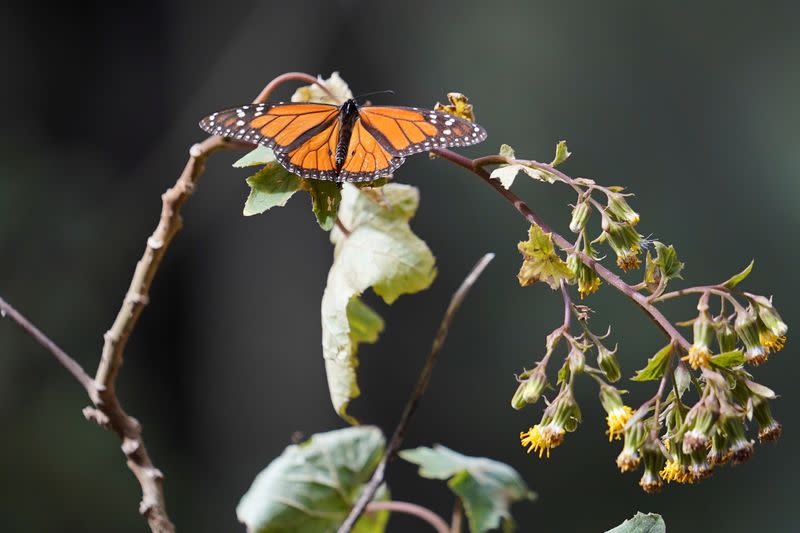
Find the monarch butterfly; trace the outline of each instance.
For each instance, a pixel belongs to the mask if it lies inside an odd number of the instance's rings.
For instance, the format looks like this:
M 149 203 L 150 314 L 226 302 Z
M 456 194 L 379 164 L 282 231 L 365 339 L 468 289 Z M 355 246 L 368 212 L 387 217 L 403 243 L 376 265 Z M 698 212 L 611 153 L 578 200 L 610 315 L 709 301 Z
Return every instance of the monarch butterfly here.
M 272 149 L 279 163 L 290 172 L 309 178 L 339 182 L 363 182 L 372 181 L 391 173 L 405 161 L 405 156 L 438 148 L 473 145 L 486 139 L 486 130 L 467 120 L 443 112 L 413 107 L 375 106 L 359 106 L 353 98 L 339 106 L 315 103 L 264 103 L 247 105 L 214 113 L 201 120 L 200 127 L 210 134 L 264 145 Z

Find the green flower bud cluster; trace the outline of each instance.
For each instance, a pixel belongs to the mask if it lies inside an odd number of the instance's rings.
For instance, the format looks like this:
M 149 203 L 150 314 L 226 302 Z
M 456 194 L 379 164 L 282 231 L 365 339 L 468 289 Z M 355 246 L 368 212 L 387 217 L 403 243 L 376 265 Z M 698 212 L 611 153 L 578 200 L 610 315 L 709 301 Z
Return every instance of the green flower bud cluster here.
M 643 238 L 630 222 L 620 222 L 613 220 L 605 215 L 602 220 L 602 224 L 603 234 L 593 242 L 607 242 L 617 256 L 617 265 L 624 271 L 638 268 L 642 264 L 639 255 Z

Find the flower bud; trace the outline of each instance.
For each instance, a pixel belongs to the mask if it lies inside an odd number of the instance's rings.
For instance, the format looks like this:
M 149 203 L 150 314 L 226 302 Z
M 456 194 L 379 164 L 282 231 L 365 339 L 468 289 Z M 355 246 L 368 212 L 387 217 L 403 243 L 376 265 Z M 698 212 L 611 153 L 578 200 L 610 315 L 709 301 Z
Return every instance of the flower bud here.
M 728 446 L 728 450 L 735 464 L 746 462 L 753 455 L 753 443 L 746 438 L 744 424 L 742 418 L 735 414 L 727 413 L 721 416 L 720 423 L 721 427 L 725 433 Z
M 664 466 L 665 458 L 656 440 L 651 437 L 647 437 L 641 448 L 641 452 L 644 465 L 644 472 L 639 484 L 645 492 L 652 494 L 660 491 L 662 486 L 662 481 L 659 473 Z
M 689 428 L 683 436 L 682 451 L 687 454 L 691 454 L 699 450 L 702 451 L 704 456 L 712 435 L 715 431 L 714 426 L 716 419 L 716 414 L 714 410 L 706 399 L 700 401 L 692 407 L 687 415 L 687 425 Z
M 768 351 L 761 343 L 759 334 L 758 317 L 752 306 L 736 314 L 737 315 L 734 328 L 739 338 L 745 346 L 745 358 L 747 362 L 756 366 L 766 361 L 768 356 Z
M 616 463 L 621 472 L 626 472 L 631 471 L 637 468 L 640 462 L 639 450 L 648 434 L 643 422 L 639 420 L 626 429 L 624 433 L 624 443 L 622 451 L 617 458 Z
M 591 207 L 588 201 L 584 200 L 580 200 L 574 205 L 572 212 L 572 216 L 569 227 L 573 233 L 580 233 L 585 227 L 590 214 L 591 214 Z
M 573 343 L 570 351 L 567 357 L 567 361 L 569 365 L 569 369 L 571 374 L 578 374 L 583 372 L 585 368 L 585 355 L 583 351 L 577 346 Z
M 572 390 L 569 386 L 565 386 L 554 400 L 552 404 L 545 410 L 545 417 L 550 415 L 554 424 L 563 428 L 570 432 L 575 431 L 582 417 L 579 407 L 574 397 Z
M 728 320 L 722 320 L 715 323 L 715 330 L 718 347 L 720 353 L 730 352 L 736 349 L 738 337 Z
M 731 457 L 729 450 L 728 441 L 726 436 L 721 430 L 717 430 L 712 437 L 711 444 L 711 448 L 708 454 L 709 462 L 714 465 L 726 463 Z
M 511 400 L 511 404 L 513 408 L 518 410 L 529 404 L 535 404 L 538 400 L 547 384 L 547 379 L 543 365 L 540 362 L 533 371 L 528 371 L 522 374 L 519 379 L 519 385 Z
M 617 350 L 617 346 L 611 351 L 599 342 L 596 345 L 598 352 L 597 362 L 600 369 L 604 372 L 607 379 L 611 382 L 615 382 L 619 380 L 621 376 L 621 369 L 616 354 Z
M 788 327 L 772 304 L 772 301 L 762 296 L 753 296 L 752 300 L 756 303 L 759 317 L 765 326 L 777 337 L 785 337 L 788 331 Z
M 635 226 L 640 220 L 639 214 L 634 211 L 627 202 L 623 194 L 615 192 L 608 192 L 607 194 L 608 202 L 605 210 L 612 215 L 615 219 Z
M 690 457 L 690 464 L 688 471 L 693 481 L 698 481 L 706 478 L 710 476 L 712 472 L 713 466 L 709 461 L 707 457 L 707 453 L 705 448 L 699 449 L 693 452 Z
M 754 398 L 753 414 L 759 426 L 759 430 L 758 437 L 760 442 L 773 442 L 778 440 L 782 432 L 782 427 L 780 423 L 776 421 L 773 417 L 767 400 L 760 398 Z
M 638 257 L 640 250 L 641 236 L 634 228 L 631 224 L 612 221 L 607 217 L 603 217 L 602 224 L 604 232 L 600 238 L 607 241 L 617 256 L 617 263 L 620 268 L 625 271 L 638 268 L 641 263 Z

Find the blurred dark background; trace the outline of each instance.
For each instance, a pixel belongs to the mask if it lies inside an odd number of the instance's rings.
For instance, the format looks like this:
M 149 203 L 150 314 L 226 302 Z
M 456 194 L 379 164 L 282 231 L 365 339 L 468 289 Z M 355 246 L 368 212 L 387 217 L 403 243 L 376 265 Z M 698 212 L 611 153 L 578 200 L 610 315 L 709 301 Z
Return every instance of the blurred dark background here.
M 566 172 L 630 187 L 642 216 L 640 231 L 677 245 L 688 284 L 719 281 L 757 259 L 747 290 L 772 295 L 790 326 L 799 324 L 797 262 L 800 48 L 798 3 L 732 1 L 699 3 L 587 2 L 230 2 L 140 1 L 126 10 L 105 2 L 90 10 L 29 3 L 0 7 L 4 115 L 0 148 L 0 292 L 93 373 L 105 330 L 110 326 L 160 208 L 159 196 L 178 177 L 190 145 L 203 137 L 196 121 L 213 110 L 250 101 L 271 78 L 285 71 L 340 72 L 356 92 L 395 89 L 378 102 L 429 106 L 453 89 L 469 94 L 490 140 L 464 153 L 493 154 L 505 142 L 525 156 L 548 161 L 556 141 L 566 138 L 573 153 Z M 779 392 L 773 414 L 784 423 L 784 436 L 776 445 L 759 445 L 748 465 L 721 469 L 699 486 L 668 486 L 658 497 L 642 494 L 635 475 L 619 475 L 614 463 L 620 444 L 608 445 L 594 384 L 582 379 L 577 390 L 586 420 L 546 462 L 524 454 L 517 433 L 539 419 L 541 406 L 516 412 L 509 408 L 515 373 L 541 356 L 544 336 L 561 320 L 561 298 L 544 287 L 518 288 L 518 243 L 528 225 L 484 183 L 444 162 L 412 157 L 395 178 L 420 187 L 423 201 L 412 226 L 437 255 L 440 275 L 431 289 L 387 306 L 368 296 L 389 324 L 380 344 L 362 348 L 361 397 L 352 404 L 353 415 L 392 431 L 451 293 L 482 252 L 495 251 L 498 257 L 472 292 L 453 329 L 406 443 L 408 447 L 439 442 L 467 454 L 489 456 L 516 466 L 539 496 L 537 503 L 514 506 L 521 531 L 603 531 L 639 510 L 663 513 L 670 531 L 794 531 L 798 476 L 798 364 L 793 340 L 754 376 Z M 151 455 L 165 473 L 168 510 L 182 532 L 243 531 L 233 510 L 254 477 L 299 431 L 306 435 L 343 426 L 330 407 L 320 348 L 319 304 L 333 251 L 301 195 L 265 216 L 242 217 L 247 171 L 230 167 L 238 153 L 215 154 L 184 212 L 186 226 L 169 250 L 127 354 L 118 389 L 127 410 L 143 422 Z M 137 510 L 140 489 L 124 463 L 116 437 L 83 420 L 84 393 L 52 358 L 6 320 L 0 323 L 0 522 L 2 531 L 91 532 L 147 530 Z M 664 343 L 659 333 L 631 303 L 606 288 L 587 302 L 596 310 L 595 328 L 613 324 L 625 373 L 629 375 Z M 398 462 L 388 472 L 395 498 L 423 503 L 448 517 L 453 499 L 443 484 L 416 478 L 412 466 Z M 570 196 L 564 189 L 520 178 L 515 190 L 557 228 L 566 229 Z M 624 382 L 636 404 L 654 393 L 654 385 Z M 691 318 L 692 302 L 666 307 L 675 321 Z M 397 517 L 389 531 L 423 530 L 427 526 Z

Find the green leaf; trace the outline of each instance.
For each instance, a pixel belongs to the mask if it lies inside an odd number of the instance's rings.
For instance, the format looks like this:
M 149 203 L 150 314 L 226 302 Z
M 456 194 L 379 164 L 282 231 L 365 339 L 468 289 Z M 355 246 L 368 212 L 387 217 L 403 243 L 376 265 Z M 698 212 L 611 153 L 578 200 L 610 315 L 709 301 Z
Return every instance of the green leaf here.
M 676 278 L 682 278 L 681 273 L 685 264 L 679 261 L 673 245 L 667 246 L 660 242 L 655 241 L 656 257 L 654 263 L 661 269 L 662 277 L 668 280 Z
M 410 230 L 409 221 L 416 211 L 419 200 L 418 189 L 407 185 L 391 183 L 380 189 L 359 189 L 349 184 L 343 187 L 339 216 L 350 234 L 346 235 L 336 226 L 331 232 L 331 239 L 335 246 L 333 263 L 329 272 L 321 306 L 323 355 L 325 362 L 331 401 L 338 414 L 352 423 L 356 421 L 346 413 L 349 402 L 360 394 L 356 378 L 358 338 L 350 334 L 354 327 L 351 323 L 352 310 L 348 313 L 351 300 L 370 287 L 390 305 L 401 295 L 413 293 L 428 288 L 436 276 L 435 259 L 426 244 Z
M 470 530 L 474 533 L 480 533 L 499 527 L 502 520 L 504 527 L 513 526 L 509 509 L 513 502 L 535 499 L 535 494 L 531 492 L 517 472 L 506 464 L 482 457 L 473 457 L 462 455 L 439 444 L 432 448 L 422 447 L 398 452 L 401 458 L 419 466 L 419 476 L 432 479 L 449 479 L 448 486 L 461 500 L 469 522 Z
M 654 293 L 659 289 L 662 272 L 657 267 L 655 260 L 653 259 L 649 250 L 646 252 L 646 263 L 643 280 L 648 290 L 651 294 Z
M 634 381 L 644 381 L 660 379 L 663 375 L 673 349 L 672 344 L 668 344 L 648 360 L 646 367 L 638 371 L 635 376 L 631 378 Z
M 247 526 L 248 533 L 333 533 L 344 519 L 380 460 L 385 448 L 385 440 L 378 427 L 364 426 L 316 434 L 302 444 L 289 446 L 258 475 L 236 508 L 238 520 Z M 374 515 L 364 515 L 353 530 L 360 533 L 382 533 L 389 518 L 385 512 Z M 383 499 L 388 499 L 388 491 L 383 490 Z
M 381 316 L 355 296 L 350 301 L 347 307 L 347 316 L 350 326 L 350 333 L 351 341 L 355 343 L 361 342 L 370 343 L 375 343 L 384 329 L 385 324 Z
M 719 367 L 730 368 L 743 365 L 745 362 L 745 358 L 741 350 L 735 350 L 726 352 L 712 356 L 711 362 Z
M 610 530 L 605 533 L 666 533 L 666 526 L 661 516 L 657 514 L 651 513 L 646 514 L 638 512 L 633 518 L 627 520 L 618 526 Z
M 270 163 L 276 160 L 274 153 L 271 149 L 263 145 L 258 145 L 256 148 L 235 162 L 233 163 L 233 167 L 240 168 L 252 166 L 258 166 Z
M 555 167 L 562 163 L 566 160 L 571 156 L 571 152 L 568 150 L 567 145 L 565 139 L 558 142 L 554 159 L 550 164 L 550 166 Z
M 747 277 L 751 272 L 754 265 L 754 260 L 751 260 L 750 264 L 741 272 L 733 276 L 721 285 L 727 288 L 731 289 L 737 285 Z
M 302 187 L 308 191 L 312 199 L 312 208 L 318 223 L 323 230 L 328 231 L 332 229 L 335 224 L 338 210 L 341 200 L 341 191 L 337 183 L 332 181 L 311 179 L 304 179 Z
M 276 162 L 270 162 L 256 174 L 246 180 L 251 189 L 243 210 L 245 216 L 260 214 L 273 207 L 283 207 L 286 203 L 302 186 L 302 178 L 289 172 Z
M 557 386 L 564 382 L 568 380 L 570 376 L 570 368 L 567 360 L 565 360 L 557 374 Z
M 518 172 L 523 171 L 532 178 L 549 183 L 555 182 L 557 177 L 543 170 L 520 164 L 505 164 L 498 167 L 491 172 L 490 178 L 499 180 L 505 189 L 509 189 L 513 183 Z M 515 159 L 515 152 L 509 145 L 503 144 L 500 149 L 500 155 L 511 159 Z
M 529 240 L 518 243 L 518 249 L 523 255 L 523 263 L 518 274 L 518 278 L 521 286 L 527 286 L 539 281 L 544 281 L 554 290 L 559 289 L 561 279 L 569 281 L 573 278 L 574 273 L 555 251 L 551 233 L 545 233 L 538 225 L 532 224 L 529 230 Z

